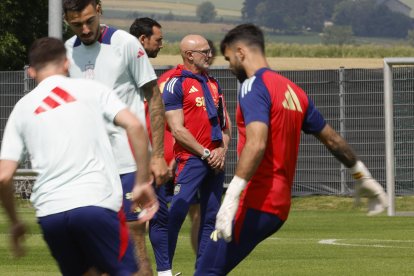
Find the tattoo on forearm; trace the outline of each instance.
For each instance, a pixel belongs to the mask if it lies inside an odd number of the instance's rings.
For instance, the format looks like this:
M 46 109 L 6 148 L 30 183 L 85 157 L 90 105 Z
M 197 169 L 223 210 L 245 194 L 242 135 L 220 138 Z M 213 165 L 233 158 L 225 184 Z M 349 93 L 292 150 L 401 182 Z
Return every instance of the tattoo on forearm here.
M 355 164 L 357 159 L 356 155 L 353 150 L 348 144 L 341 136 L 337 135 L 336 137 L 331 137 L 333 141 L 328 148 L 333 155 L 342 163 L 347 167 L 351 167 Z
M 162 100 L 161 95 L 157 86 L 152 89 L 152 94 L 149 99 L 147 98 L 149 102 L 150 117 L 151 123 L 152 138 L 153 148 L 153 156 L 164 157 L 164 142 L 163 144 L 164 139 L 165 117 L 165 113 L 164 106 Z

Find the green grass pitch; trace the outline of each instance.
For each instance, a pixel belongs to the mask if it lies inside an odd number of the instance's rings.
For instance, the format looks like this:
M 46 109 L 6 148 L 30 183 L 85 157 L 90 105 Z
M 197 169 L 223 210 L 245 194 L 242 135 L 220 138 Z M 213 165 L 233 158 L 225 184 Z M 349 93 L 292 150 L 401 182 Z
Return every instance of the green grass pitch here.
M 290 217 L 281 230 L 258 246 L 251 255 L 247 258 L 233 271 L 228 275 L 387 275 L 414 275 L 414 217 L 389 217 L 385 214 L 374 217 L 367 217 L 363 208 L 354 208 L 350 198 L 334 197 L 302 197 L 294 198 Z M 30 232 L 26 240 L 27 255 L 19 260 L 12 259 L 8 250 L 8 224 L 4 214 L 0 213 L 0 275 L 59 275 L 58 269 L 43 240 L 36 222 L 33 209 L 26 202 L 20 203 L 19 212 L 29 226 Z M 180 235 L 174 265 L 174 272 L 181 271 L 184 276 L 193 274 L 194 256 L 190 245 L 189 232 L 189 224 L 186 220 Z M 396 205 L 414 212 L 414 198 L 407 197 L 404 201 L 399 198 Z

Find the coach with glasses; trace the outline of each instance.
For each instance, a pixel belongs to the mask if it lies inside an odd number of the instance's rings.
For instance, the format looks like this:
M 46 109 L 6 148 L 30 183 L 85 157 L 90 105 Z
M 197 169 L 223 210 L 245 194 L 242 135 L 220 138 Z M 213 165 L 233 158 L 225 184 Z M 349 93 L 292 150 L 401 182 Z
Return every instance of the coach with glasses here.
M 226 110 L 222 93 L 216 80 L 207 74 L 212 56 L 212 52 L 206 39 L 199 35 L 188 35 L 180 42 L 180 49 L 183 60 L 183 66 L 178 66 L 168 82 L 164 85 L 163 97 L 165 105 L 167 122 L 176 141 L 174 147 L 174 155 L 177 162 L 177 168 L 175 174 L 175 180 L 174 195 L 171 202 L 168 226 L 169 232 L 169 248 L 170 262 L 172 262 L 177 242 L 178 234 L 188 212 L 191 201 L 199 190 L 201 216 L 197 260 L 202 253 L 211 233 L 214 228 L 215 218 L 220 205 L 223 190 L 225 157 L 230 139 L 229 119 Z

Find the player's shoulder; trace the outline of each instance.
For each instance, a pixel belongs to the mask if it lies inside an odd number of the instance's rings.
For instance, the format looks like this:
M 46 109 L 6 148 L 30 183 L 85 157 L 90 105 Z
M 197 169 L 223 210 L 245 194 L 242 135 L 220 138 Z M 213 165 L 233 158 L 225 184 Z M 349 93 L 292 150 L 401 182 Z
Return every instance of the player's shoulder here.
M 65 41 L 65 43 L 64 43 L 66 48 L 68 49 L 72 49 L 74 46 L 77 40 L 77 36 L 75 35 Z
M 170 76 L 170 77 L 165 83 L 164 90 L 169 93 L 174 94 L 175 91 L 177 91 L 177 89 L 181 89 L 182 84 L 182 80 L 183 81 L 181 76 L 177 76 L 173 75 L 174 76 Z
M 121 29 L 117 29 L 113 27 L 107 27 L 108 37 L 110 39 L 110 43 L 116 45 L 121 45 L 131 43 L 137 44 L 137 40 L 136 37 L 135 37 L 129 33 Z

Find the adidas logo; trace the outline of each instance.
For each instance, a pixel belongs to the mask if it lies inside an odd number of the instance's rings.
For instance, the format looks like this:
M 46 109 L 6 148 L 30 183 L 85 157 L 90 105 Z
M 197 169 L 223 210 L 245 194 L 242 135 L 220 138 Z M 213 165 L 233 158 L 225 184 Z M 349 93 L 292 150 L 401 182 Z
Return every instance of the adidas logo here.
M 145 54 L 144 50 L 140 49 L 139 50 L 137 54 L 137 58 L 139 58 L 145 55 Z
M 286 92 L 285 93 L 285 99 L 282 103 L 283 107 L 286 109 L 301 112 L 302 114 L 302 109 L 298 98 L 293 89 L 288 85 L 288 88 Z
M 43 99 L 42 103 L 38 106 L 34 112 L 36 114 L 40 114 L 49 110 L 55 109 L 56 108 L 64 104 L 76 101 L 74 97 L 64 90 L 58 87 L 55 87 L 46 98 Z
M 193 86 L 192 86 L 190 90 L 189 89 L 189 94 L 194 93 L 200 91 L 198 89 Z

